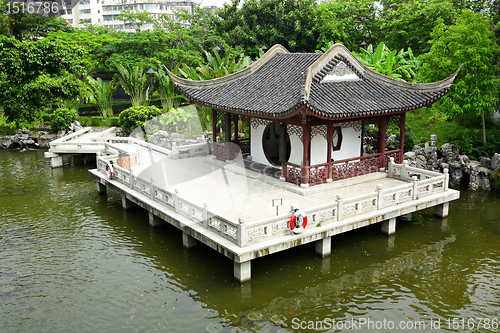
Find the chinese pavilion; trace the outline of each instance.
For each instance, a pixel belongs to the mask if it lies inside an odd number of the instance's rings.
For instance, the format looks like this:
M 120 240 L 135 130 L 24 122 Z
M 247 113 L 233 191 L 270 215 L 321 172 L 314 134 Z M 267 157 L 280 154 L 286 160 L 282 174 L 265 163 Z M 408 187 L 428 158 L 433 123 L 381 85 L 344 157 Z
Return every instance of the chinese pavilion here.
M 219 160 L 230 160 L 238 147 L 254 161 L 281 169 L 281 179 L 304 187 L 375 172 L 387 166 L 389 158 L 393 157 L 398 164 L 402 162 L 406 112 L 431 105 L 448 92 L 458 71 L 442 81 L 423 84 L 406 82 L 394 79 L 369 69 L 361 63 L 341 44 L 336 44 L 323 54 L 290 53 L 282 45 L 275 45 L 263 56 L 250 66 L 236 73 L 224 77 L 203 81 L 194 81 L 181 78 L 169 72 L 179 91 L 194 103 L 212 108 L 213 144 L 213 155 Z M 247 126 L 248 138 L 241 138 L 239 134 L 242 124 Z M 216 138 L 219 132 L 221 141 Z

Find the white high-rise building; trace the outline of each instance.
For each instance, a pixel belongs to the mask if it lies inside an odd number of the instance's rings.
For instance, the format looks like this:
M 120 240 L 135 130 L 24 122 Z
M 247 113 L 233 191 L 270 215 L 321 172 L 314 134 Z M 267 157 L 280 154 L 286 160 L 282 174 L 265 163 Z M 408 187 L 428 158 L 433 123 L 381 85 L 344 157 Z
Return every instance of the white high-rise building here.
M 108 28 L 118 30 L 135 31 L 131 23 L 118 20 L 122 10 L 129 10 L 135 12 L 141 12 L 146 11 L 153 14 L 166 14 L 173 17 L 176 10 L 180 9 L 184 9 L 192 13 L 195 3 L 191 1 L 182 1 L 148 0 L 59 0 L 58 3 L 60 17 L 75 27 L 81 27 L 85 24 L 101 25 Z M 146 24 L 141 27 L 141 30 L 152 29 L 152 24 Z

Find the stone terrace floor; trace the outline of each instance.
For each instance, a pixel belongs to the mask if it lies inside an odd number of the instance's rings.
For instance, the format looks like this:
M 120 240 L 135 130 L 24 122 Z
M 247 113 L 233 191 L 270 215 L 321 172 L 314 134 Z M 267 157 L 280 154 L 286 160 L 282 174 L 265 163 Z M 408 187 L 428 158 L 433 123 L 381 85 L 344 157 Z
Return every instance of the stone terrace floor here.
M 132 166 L 133 174 L 148 181 L 152 179 L 155 185 L 171 190 L 178 189 L 180 197 L 202 207 L 207 202 L 211 211 L 236 222 L 238 218 L 244 218 L 246 222 L 258 221 L 276 216 L 276 207 L 272 206 L 273 199 L 283 199 L 283 204 L 279 209 L 279 216 L 290 215 L 290 209 L 292 205 L 300 209 L 307 209 L 334 202 L 337 194 L 341 194 L 343 199 L 346 199 L 376 191 L 376 184 L 380 184 L 386 189 L 408 183 L 399 180 L 387 178 L 385 173 L 380 172 L 325 184 L 318 185 L 303 189 L 296 185 L 279 181 L 279 180 L 245 168 L 242 158 L 236 159 L 235 163 L 228 164 L 215 160 L 209 156 L 174 160 L 167 158 L 157 153 L 139 149 L 141 165 Z

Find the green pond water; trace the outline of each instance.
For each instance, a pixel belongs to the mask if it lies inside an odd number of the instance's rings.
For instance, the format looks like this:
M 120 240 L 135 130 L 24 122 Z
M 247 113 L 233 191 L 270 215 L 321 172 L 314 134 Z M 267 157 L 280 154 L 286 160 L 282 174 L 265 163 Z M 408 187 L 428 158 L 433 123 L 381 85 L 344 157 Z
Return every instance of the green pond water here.
M 252 282 L 241 285 L 233 280 L 233 262 L 203 244 L 190 251 L 183 250 L 181 233 L 174 227 L 149 228 L 147 213 L 141 209 L 122 211 L 120 196 L 110 190 L 107 195 L 99 195 L 87 170 L 96 166 L 73 163 L 52 171 L 42 151 L 4 151 L 0 153 L 0 332 L 271 332 L 353 331 L 360 332 L 403 330 L 415 332 L 460 331 L 480 332 L 499 331 L 500 307 L 500 194 L 461 190 L 461 199 L 451 203 L 449 218 L 443 221 L 434 217 L 432 209 L 415 213 L 411 222 L 398 222 L 396 234 L 393 238 L 382 235 L 378 224 L 332 238 L 332 256 L 322 259 L 314 254 L 314 243 L 252 261 Z

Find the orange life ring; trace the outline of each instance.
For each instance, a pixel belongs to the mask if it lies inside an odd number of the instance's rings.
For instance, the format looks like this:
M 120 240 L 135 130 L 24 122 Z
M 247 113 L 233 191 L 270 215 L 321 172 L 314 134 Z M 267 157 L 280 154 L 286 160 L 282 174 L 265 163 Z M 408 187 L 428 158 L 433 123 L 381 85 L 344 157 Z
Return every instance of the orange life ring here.
M 293 233 L 298 234 L 305 230 L 307 223 L 307 216 L 304 212 L 297 209 L 292 216 L 290 222 L 290 229 Z
M 113 165 L 112 167 L 112 162 L 108 162 L 106 165 L 106 172 L 107 176 L 109 179 L 113 179 L 114 174 Z

